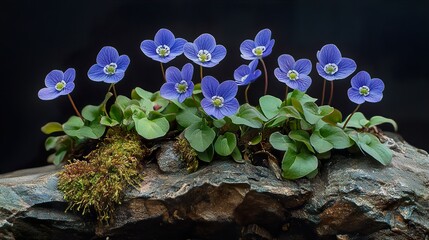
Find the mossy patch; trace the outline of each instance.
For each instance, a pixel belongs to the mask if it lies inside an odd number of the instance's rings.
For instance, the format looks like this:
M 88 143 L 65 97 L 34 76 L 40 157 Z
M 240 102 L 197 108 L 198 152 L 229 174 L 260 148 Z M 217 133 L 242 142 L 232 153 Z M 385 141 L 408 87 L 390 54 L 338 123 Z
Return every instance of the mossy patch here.
M 177 138 L 177 140 L 174 144 L 174 148 L 176 152 L 180 155 L 181 159 L 186 162 L 188 172 L 195 172 L 198 168 L 199 164 L 198 163 L 197 155 L 196 151 L 192 148 L 187 140 L 181 135 Z
M 64 199 L 70 204 L 67 209 L 80 211 L 84 214 L 92 210 L 96 212 L 98 221 L 108 223 L 117 204 L 121 204 L 126 189 L 131 186 L 138 188 L 143 179 L 141 161 L 148 153 L 147 148 L 142 145 L 140 136 L 135 133 L 121 130 L 120 128 L 111 128 L 107 133 L 103 141 L 82 160 L 76 160 L 64 166 L 64 168 L 58 175 L 58 189 L 64 193 Z

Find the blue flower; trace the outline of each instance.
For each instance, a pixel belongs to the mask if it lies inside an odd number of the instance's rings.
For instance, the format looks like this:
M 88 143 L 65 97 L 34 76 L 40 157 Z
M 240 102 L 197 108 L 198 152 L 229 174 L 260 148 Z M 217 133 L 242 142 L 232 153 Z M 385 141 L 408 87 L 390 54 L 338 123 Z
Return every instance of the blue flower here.
M 335 80 L 343 79 L 351 75 L 356 69 L 356 65 L 355 61 L 349 58 L 343 58 L 339 50 L 336 45 L 332 44 L 328 44 L 323 46 L 321 50 L 317 52 L 317 58 L 319 62 L 316 64 L 316 68 L 320 76 L 330 81 Z
M 142 52 L 147 56 L 154 60 L 162 63 L 166 63 L 170 61 L 183 53 L 183 47 L 187 40 L 180 38 L 175 38 L 174 34 L 168 29 L 162 28 L 155 34 L 154 40 L 143 40 L 140 46 Z
M 247 85 L 253 82 L 261 75 L 261 71 L 258 69 L 256 69 L 258 64 L 258 60 L 252 60 L 248 66 L 244 64 L 237 68 L 234 72 L 234 77 L 236 84 L 240 86 Z
M 352 87 L 348 89 L 348 96 L 351 101 L 357 104 L 361 104 L 365 102 L 365 101 L 374 103 L 380 101 L 383 97 L 384 84 L 382 80 L 377 78 L 371 79 L 370 74 L 365 71 L 360 71 L 351 79 L 351 83 Z
M 215 38 L 211 34 L 205 33 L 196 38 L 193 43 L 188 42 L 184 46 L 184 53 L 187 58 L 199 65 L 205 67 L 212 67 L 216 65 L 225 58 L 226 54 L 226 48 L 222 45 L 216 45 Z
M 282 54 L 278 59 L 278 63 L 279 67 L 275 69 L 274 73 L 277 79 L 281 82 L 285 83 L 289 87 L 293 89 L 297 89 L 300 91 L 304 92 L 308 89 L 312 82 L 312 79 L 308 75 L 312 69 L 312 65 L 310 60 L 306 59 L 300 59 L 295 62 L 294 58 L 290 55 L 286 54 Z
M 97 63 L 90 68 L 88 72 L 88 76 L 91 80 L 99 82 L 112 83 L 116 83 L 120 81 L 124 76 L 126 70 L 130 62 L 128 55 L 123 55 L 119 56 L 118 51 L 114 47 L 108 46 L 104 46 L 100 51 L 97 56 L 96 61 Z
M 238 101 L 235 97 L 237 93 L 238 89 L 237 85 L 234 81 L 230 80 L 225 81 L 220 84 L 213 76 L 207 76 L 202 79 L 201 84 L 201 88 L 204 98 L 201 102 L 201 105 L 206 113 L 211 116 L 217 119 L 222 119 L 223 117 L 232 115 L 236 113 L 239 107 Z
M 160 95 L 165 98 L 171 100 L 177 100 L 181 103 L 187 98 L 191 96 L 193 92 L 194 86 L 192 79 L 194 69 L 191 63 L 186 63 L 183 67 L 181 71 L 177 68 L 172 66 L 172 67 L 167 68 L 166 73 L 166 83 L 163 84 L 160 90 Z
M 267 29 L 262 29 L 264 30 L 259 31 L 256 36 L 254 40 L 255 41 L 251 40 L 248 39 L 242 42 L 240 46 L 241 57 L 244 59 L 248 60 L 252 60 L 260 58 L 263 58 L 269 55 L 272 51 L 275 41 L 274 39 L 271 39 L 271 30 Z
M 66 95 L 72 92 L 75 86 L 74 81 L 76 73 L 74 68 L 68 68 L 64 73 L 59 70 L 53 70 L 47 74 L 45 80 L 45 84 L 46 88 L 39 89 L 38 96 L 41 100 L 51 100 L 56 98 L 62 95 Z

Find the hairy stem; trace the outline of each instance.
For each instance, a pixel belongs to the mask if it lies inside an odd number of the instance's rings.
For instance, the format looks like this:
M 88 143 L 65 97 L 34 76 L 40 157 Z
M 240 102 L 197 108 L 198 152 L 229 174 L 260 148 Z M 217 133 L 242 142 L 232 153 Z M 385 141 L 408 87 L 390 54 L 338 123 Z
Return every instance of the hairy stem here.
M 322 96 L 321 101 L 321 105 L 325 104 L 324 103 L 325 94 L 326 84 L 326 79 L 323 80 Z
M 286 84 L 285 97 L 285 102 L 287 102 L 287 99 L 289 88 Z
M 341 128 L 344 130 L 351 118 L 354 114 L 359 109 L 360 105 L 359 103 L 356 108 L 354 110 L 349 116 L 346 121 L 343 127 Z
M 328 103 L 328 105 L 331 105 L 332 100 L 333 96 L 334 86 L 334 81 L 331 81 L 330 96 Z
M 248 91 L 250 87 L 250 84 L 248 84 L 245 90 L 245 97 L 246 103 L 249 103 L 248 96 Z
M 162 62 L 160 62 L 161 69 L 163 78 L 166 83 L 166 81 L 165 72 L 164 67 Z
M 264 94 L 265 95 L 267 94 L 268 86 L 268 78 L 267 69 L 265 63 L 262 58 L 258 59 L 261 61 L 263 68 L 265 77 L 265 81 Z
M 70 94 L 68 94 L 68 97 L 71 103 L 73 108 L 77 115 L 78 116 L 83 120 L 83 118 L 77 108 Z
M 200 64 L 200 78 L 202 82 L 203 76 L 203 68 Z

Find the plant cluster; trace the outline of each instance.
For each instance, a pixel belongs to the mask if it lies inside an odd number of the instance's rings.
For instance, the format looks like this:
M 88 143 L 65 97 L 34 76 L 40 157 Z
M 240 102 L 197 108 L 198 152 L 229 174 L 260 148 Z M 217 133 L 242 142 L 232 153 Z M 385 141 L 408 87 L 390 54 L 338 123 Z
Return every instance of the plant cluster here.
M 396 123 L 391 119 L 379 116 L 368 119 L 357 110 L 364 102 L 377 103 L 383 98 L 384 83 L 381 79 L 373 78 L 365 71 L 360 71 L 351 78 L 351 86 L 347 93 L 350 100 L 358 105 L 345 119 L 339 110 L 331 106 L 334 82 L 348 78 L 356 71 L 357 66 L 354 60 L 343 56 L 335 44 L 324 45 L 316 54 L 317 59 L 316 68 L 318 75 L 324 80 L 321 101 L 305 93 L 312 83 L 311 72 L 313 63 L 308 59 L 294 59 L 290 54 L 281 54 L 278 58 L 278 67 L 273 70 L 277 80 L 285 84 L 285 96 L 281 98 L 267 94 L 269 79 L 265 58 L 271 55 L 275 42 L 269 29 L 260 30 L 253 39 L 244 40 L 240 46 L 241 57 L 249 62 L 238 67 L 232 75 L 234 79 L 220 81 L 214 76 L 204 75 L 203 69 L 215 67 L 225 58 L 227 51 L 223 45 L 218 44 L 211 34 L 203 33 L 192 42 L 177 37 L 169 29 L 160 29 L 151 40 L 143 40 L 140 47 L 144 55 L 159 62 L 164 82 L 158 91 L 153 93 L 138 87 L 134 88 L 129 96 L 118 95 L 115 86 L 124 76 L 130 61 L 128 56 L 119 54 L 114 47 L 108 46 L 101 49 L 96 58 L 96 64 L 90 67 L 87 75 L 91 80 L 110 84 L 105 99 L 98 105 L 86 105 L 80 113 L 70 95 L 74 88 L 75 69 L 70 68 L 65 71 L 53 70 L 45 77 L 46 88 L 39 90 L 39 99 L 48 100 L 67 94 L 76 113 L 64 123 L 50 122 L 41 128 L 47 134 L 62 132 L 61 136 L 49 136 L 46 142 L 47 150 L 56 149 L 51 158 L 55 164 L 75 158 L 74 150 L 91 139 L 103 140 L 108 129 L 116 128 L 136 133 L 145 141 L 161 140 L 167 136 L 177 136 L 180 142 L 176 146 L 187 146 L 191 149 L 185 157 L 190 171 L 196 171 L 199 161 L 210 162 L 215 158 L 226 157 L 239 162 L 247 161 L 256 164 L 259 158 L 268 159 L 270 165 L 281 169 L 281 179 L 296 179 L 304 177 L 314 177 L 317 173 L 320 159 L 328 158 L 332 150 L 358 148 L 384 165 L 389 164 L 392 157 L 391 150 L 382 143 L 375 130 L 380 123 L 391 123 L 396 130 Z M 264 91 L 255 107 L 248 102 L 248 91 L 251 84 L 264 75 Z M 191 61 L 180 68 L 170 66 L 164 70 L 164 65 L 183 54 Z M 244 87 L 246 103 L 240 104 L 236 97 L 239 87 Z M 330 95 L 325 105 L 326 82 L 330 82 Z M 199 66 L 199 78 L 195 76 L 194 65 Z

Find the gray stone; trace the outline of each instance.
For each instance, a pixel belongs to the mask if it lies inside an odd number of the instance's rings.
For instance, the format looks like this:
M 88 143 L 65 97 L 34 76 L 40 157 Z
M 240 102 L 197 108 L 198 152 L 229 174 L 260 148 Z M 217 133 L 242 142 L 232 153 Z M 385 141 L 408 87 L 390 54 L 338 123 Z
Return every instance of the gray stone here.
M 174 141 L 170 141 L 161 144 L 159 149 L 156 155 L 157 162 L 159 167 L 162 172 L 167 173 L 174 173 L 186 169 L 186 164 L 176 152 L 173 145 Z
M 302 179 L 295 181 L 279 181 L 268 168 L 224 160 L 217 160 L 193 173 L 188 174 L 184 171 L 165 173 L 154 163 L 147 164 L 144 169 L 144 180 L 140 188 L 128 190 L 124 201 L 115 211 L 113 224 L 106 226 L 96 224 L 94 216 L 65 211 L 67 204 L 62 198 L 62 194 L 56 188 L 56 170 L 51 168 L 44 172 L 42 168 L 37 173 L 0 176 L 0 239 L 127 239 L 297 239 L 397 239 L 426 240 L 429 234 L 429 158 L 425 153 L 396 138 L 394 157 L 391 165 L 384 167 L 373 160 L 358 153 L 338 152 L 328 160 L 323 160 L 319 175 L 312 179 Z

